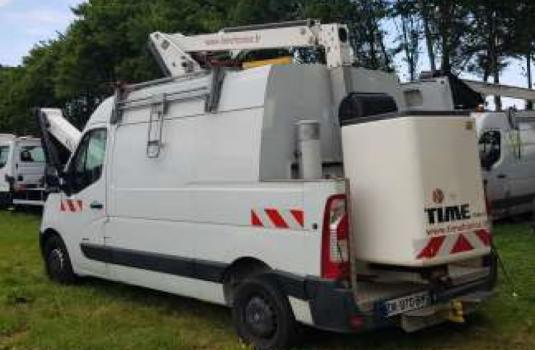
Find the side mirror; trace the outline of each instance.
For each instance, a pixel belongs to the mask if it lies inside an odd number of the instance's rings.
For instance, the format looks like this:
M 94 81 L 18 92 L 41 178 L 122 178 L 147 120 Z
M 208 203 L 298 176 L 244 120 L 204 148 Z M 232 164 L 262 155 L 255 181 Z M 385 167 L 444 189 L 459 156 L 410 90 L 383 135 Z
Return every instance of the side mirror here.
M 45 172 L 45 176 L 44 178 L 47 191 L 51 193 L 56 193 L 61 191 L 65 191 L 65 174 L 62 172 L 58 173 L 54 167 L 48 166 Z
M 64 192 L 68 196 L 72 194 L 71 177 L 71 173 L 62 171 L 59 175 L 60 184 L 59 185 L 60 190 Z
M 52 188 L 59 187 L 60 185 L 60 178 L 56 175 L 50 174 L 46 174 L 45 179 L 45 183 L 48 188 Z

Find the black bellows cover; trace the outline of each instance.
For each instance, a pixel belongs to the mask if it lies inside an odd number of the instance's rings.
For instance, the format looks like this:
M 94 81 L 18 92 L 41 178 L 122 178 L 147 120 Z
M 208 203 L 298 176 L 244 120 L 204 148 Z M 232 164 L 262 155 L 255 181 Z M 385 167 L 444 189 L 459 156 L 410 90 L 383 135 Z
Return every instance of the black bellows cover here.
M 339 115 L 340 125 L 346 125 L 381 119 L 385 119 L 397 116 L 398 107 L 394 99 L 389 95 L 382 93 L 356 93 L 351 93 L 342 100 L 339 109 Z

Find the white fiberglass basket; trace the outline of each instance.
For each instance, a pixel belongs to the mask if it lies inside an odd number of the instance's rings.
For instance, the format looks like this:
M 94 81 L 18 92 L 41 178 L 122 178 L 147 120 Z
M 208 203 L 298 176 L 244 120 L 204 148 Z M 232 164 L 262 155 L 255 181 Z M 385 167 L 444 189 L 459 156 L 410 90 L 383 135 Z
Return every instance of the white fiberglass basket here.
M 352 214 L 353 248 L 359 260 L 376 263 L 403 266 L 427 266 L 452 262 L 486 254 L 490 252 L 490 235 L 477 148 L 477 140 L 472 119 L 465 116 L 451 115 L 429 115 L 421 113 L 417 115 L 408 114 L 346 125 L 342 126 L 342 138 L 345 174 L 350 183 Z

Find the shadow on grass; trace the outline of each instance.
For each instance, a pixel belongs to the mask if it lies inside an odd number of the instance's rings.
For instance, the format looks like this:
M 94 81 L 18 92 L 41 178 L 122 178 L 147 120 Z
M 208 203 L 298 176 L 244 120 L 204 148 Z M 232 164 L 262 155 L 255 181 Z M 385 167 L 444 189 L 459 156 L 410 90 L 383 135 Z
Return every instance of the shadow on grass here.
M 355 334 L 341 334 L 305 327 L 303 334 L 301 349 L 356 349 L 403 349 L 452 348 L 462 344 L 467 339 L 483 332 L 487 323 L 486 317 L 478 312 L 469 316 L 467 324 L 457 324 L 447 323 L 435 326 L 431 328 L 409 334 L 398 328 L 393 327 Z M 194 317 L 199 318 L 209 327 L 223 328 L 225 332 L 234 332 L 230 311 L 227 307 L 213 304 L 154 290 L 93 278 L 85 278 L 80 280 L 79 286 L 90 289 L 100 295 L 122 302 L 137 304 L 141 307 L 148 307 L 153 308 L 162 315 L 174 317 Z
M 209 303 L 194 299 L 147 288 L 131 285 L 90 277 L 83 277 L 77 283 L 78 286 L 89 289 L 118 301 L 132 303 L 155 308 L 167 315 L 184 312 L 194 314 L 198 316 L 206 315 L 207 321 L 215 317 L 218 321 L 225 320 L 231 322 L 229 308 L 223 306 Z
M 348 349 L 408 349 L 455 348 L 462 348 L 461 344 L 467 339 L 480 331 L 483 323 L 480 315 L 475 314 L 464 324 L 443 323 L 420 331 L 412 333 L 407 333 L 396 327 L 385 328 L 353 334 L 338 334 L 309 328 L 306 330 L 303 344 L 303 348 Z

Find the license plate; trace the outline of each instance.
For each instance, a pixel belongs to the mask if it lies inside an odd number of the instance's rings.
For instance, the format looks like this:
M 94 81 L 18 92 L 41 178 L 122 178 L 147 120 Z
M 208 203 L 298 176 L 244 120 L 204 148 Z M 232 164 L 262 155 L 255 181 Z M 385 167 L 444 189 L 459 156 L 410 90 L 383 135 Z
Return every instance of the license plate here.
M 383 302 L 382 307 L 383 315 L 386 317 L 390 317 L 396 315 L 401 314 L 408 311 L 420 309 L 430 305 L 431 301 L 430 297 L 429 292 L 425 291 L 393 299 Z

